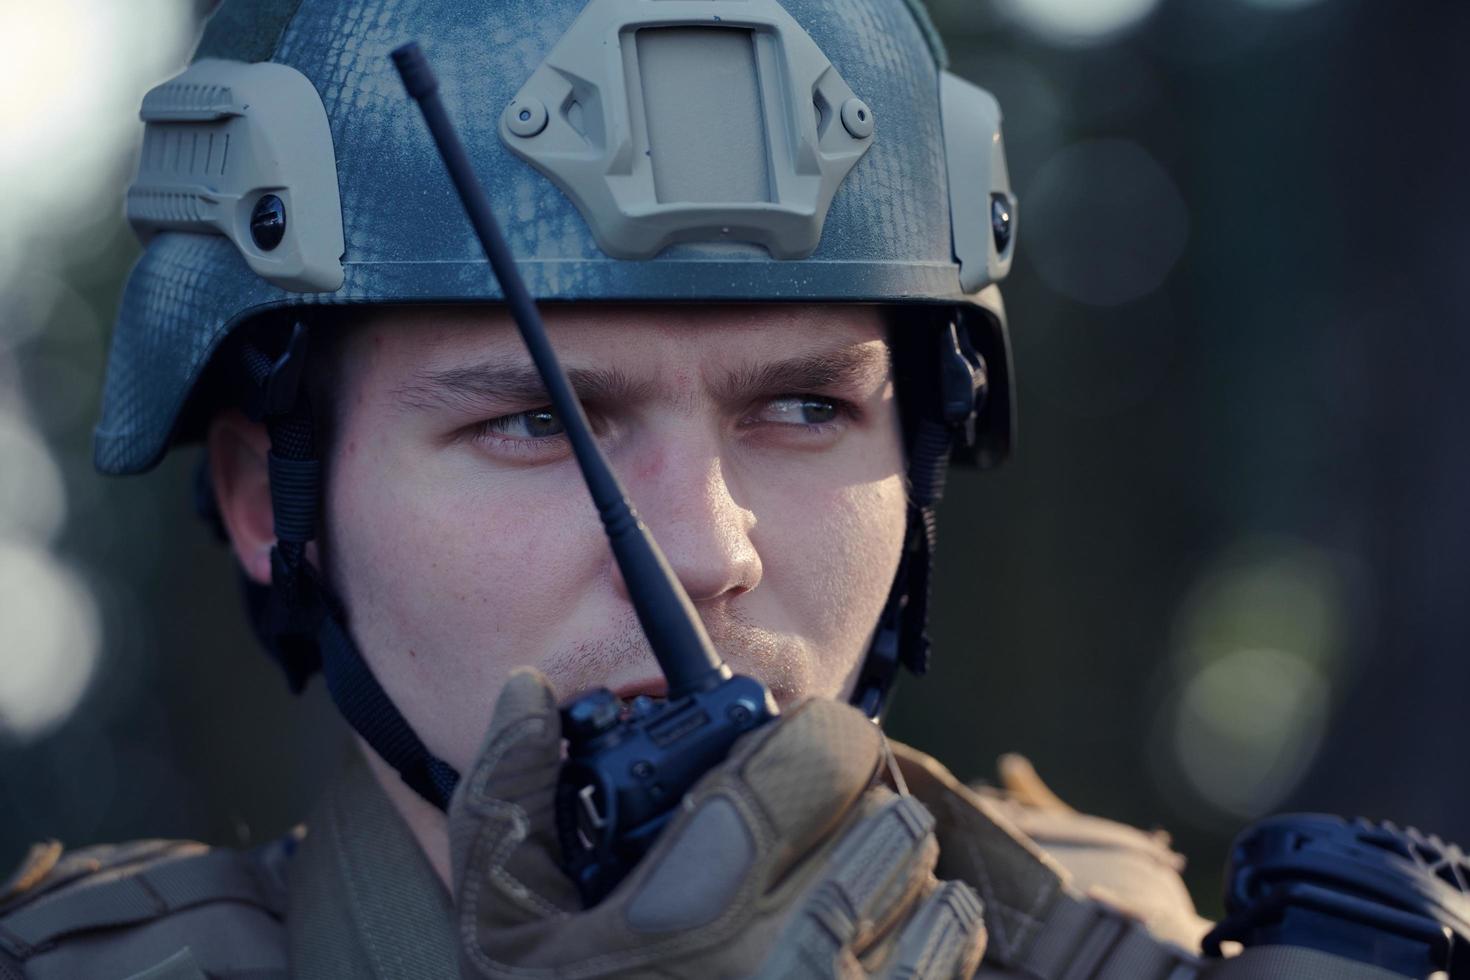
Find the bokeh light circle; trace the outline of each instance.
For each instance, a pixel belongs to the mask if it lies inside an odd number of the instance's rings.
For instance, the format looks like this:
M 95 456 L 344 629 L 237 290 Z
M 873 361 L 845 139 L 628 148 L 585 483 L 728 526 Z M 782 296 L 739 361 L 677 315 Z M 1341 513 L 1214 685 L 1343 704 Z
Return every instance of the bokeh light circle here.
M 1086 46 L 1108 42 L 1141 23 L 1158 5 L 1158 0 L 1002 0 L 997 7 L 1000 11 L 1033 33 L 1052 43 L 1068 46 Z
M 1279 650 L 1238 650 L 1207 665 L 1186 682 L 1174 706 L 1173 744 L 1183 775 L 1200 797 L 1220 810 L 1246 819 L 1270 812 L 1297 783 L 1321 744 L 1328 716 L 1329 688 L 1324 676 L 1305 658 Z
M 1287 12 L 1314 6 L 1322 2 L 1322 0 L 1237 0 L 1247 6 L 1269 11 Z
M 22 544 L 0 543 L 0 732 L 21 739 L 37 738 L 67 718 L 83 697 L 97 665 L 101 636 L 98 612 L 90 591 L 47 551 Z
M 1156 292 L 1181 257 L 1188 238 L 1189 218 L 1184 199 L 1171 177 L 1145 149 L 1129 140 L 1103 139 L 1075 143 L 1057 152 L 1021 187 L 1026 257 L 1049 288 L 1071 299 L 1095 306 L 1116 306 Z
M 143 132 L 137 116 L 141 93 L 181 66 L 194 28 L 193 18 L 179 15 L 192 5 L 191 0 L 129 0 L 128 4 L 95 0 L 50 0 L 44 3 L 0 3 L 0 35 L 25 41 L 11 44 L 0 64 L 0 180 L 8 188 L 25 188 L 7 199 L 7 220 L 0 224 L 0 253 L 14 251 L 24 257 L 31 238 L 84 223 L 117 209 L 118 185 L 102 176 L 116 172 Z
M 1350 558 L 1297 539 L 1243 537 L 1208 565 L 1184 598 L 1175 617 L 1167 690 L 1156 717 L 1158 776 L 1186 813 L 1202 825 L 1256 818 L 1274 810 L 1298 784 L 1320 750 L 1333 714 L 1334 692 L 1351 677 L 1353 656 L 1350 638 L 1366 628 L 1368 598 L 1352 585 L 1357 578 Z
M 24 541 L 43 546 L 54 539 L 64 525 L 66 516 L 66 493 L 61 471 L 40 435 L 20 416 L 0 410 L 0 505 L 0 540 Z

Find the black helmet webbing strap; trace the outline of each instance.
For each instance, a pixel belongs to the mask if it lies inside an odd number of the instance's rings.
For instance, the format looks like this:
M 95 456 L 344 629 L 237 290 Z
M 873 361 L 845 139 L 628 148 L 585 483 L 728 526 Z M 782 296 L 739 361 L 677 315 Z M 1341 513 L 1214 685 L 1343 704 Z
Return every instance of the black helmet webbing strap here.
M 913 418 L 908 435 L 908 504 L 905 542 L 899 568 L 850 701 L 871 718 L 880 718 L 888 692 L 901 666 L 919 677 L 928 671 L 931 650 L 928 625 L 933 559 L 937 542 L 937 506 L 941 498 L 955 442 L 973 443 L 977 419 L 985 405 L 987 384 L 985 359 L 974 351 L 963 328 L 952 319 L 926 337 L 936 348 L 925 351 L 919 362 L 935 383 L 931 390 L 938 396 L 931 402 L 910 405 Z
M 950 454 L 950 433 L 925 419 L 919 427 L 937 429 L 942 439 L 930 430 L 922 442 L 916 438 L 910 452 L 909 479 L 911 488 L 907 510 L 905 540 L 897 572 L 850 702 L 875 720 L 880 718 L 890 689 L 900 666 L 921 677 L 928 669 L 930 646 L 927 628 L 929 589 L 936 532 L 935 509 L 939 496 L 920 495 L 913 489 L 923 478 L 916 473 L 938 476 L 940 490 Z
M 266 425 L 271 444 L 267 460 L 277 543 L 271 553 L 272 582 L 256 625 L 271 654 L 284 668 L 293 692 L 299 692 L 314 672 L 320 668 L 331 696 L 346 720 L 417 794 L 444 811 L 459 777 L 452 767 L 431 754 L 376 679 L 346 628 L 343 610 L 305 556 L 306 545 L 316 534 L 322 487 L 310 401 L 300 386 L 307 346 L 306 328 L 296 323 L 285 352 L 273 361 L 250 343 L 244 346 L 244 367 L 261 395 L 257 414 Z

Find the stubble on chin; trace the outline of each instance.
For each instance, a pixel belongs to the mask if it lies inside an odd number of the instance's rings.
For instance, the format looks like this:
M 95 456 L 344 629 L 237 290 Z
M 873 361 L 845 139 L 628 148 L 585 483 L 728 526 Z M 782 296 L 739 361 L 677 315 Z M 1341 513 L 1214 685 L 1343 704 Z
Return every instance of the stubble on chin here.
M 827 694 L 826 685 L 818 683 L 819 666 L 805 644 L 792 637 L 779 635 L 733 616 L 706 617 L 705 626 L 719 654 L 735 673 L 752 676 L 764 683 L 783 707 L 812 694 Z M 536 666 L 551 680 L 559 699 L 564 701 L 595 688 L 614 686 L 661 675 L 651 648 L 631 609 L 603 637 L 581 641 L 544 656 Z

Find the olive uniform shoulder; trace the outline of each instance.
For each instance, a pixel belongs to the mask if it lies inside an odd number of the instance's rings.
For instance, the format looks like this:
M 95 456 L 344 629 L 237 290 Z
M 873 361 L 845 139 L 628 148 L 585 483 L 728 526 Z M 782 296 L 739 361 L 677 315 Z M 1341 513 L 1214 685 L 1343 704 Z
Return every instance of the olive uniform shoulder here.
M 204 977 L 260 980 L 288 975 L 284 924 L 286 865 L 302 835 L 299 830 L 283 838 L 249 850 L 216 849 L 191 841 L 145 840 L 66 851 L 55 841 L 34 845 L 17 870 L 0 887 L 0 980 L 87 980 L 94 977 L 175 980 Z

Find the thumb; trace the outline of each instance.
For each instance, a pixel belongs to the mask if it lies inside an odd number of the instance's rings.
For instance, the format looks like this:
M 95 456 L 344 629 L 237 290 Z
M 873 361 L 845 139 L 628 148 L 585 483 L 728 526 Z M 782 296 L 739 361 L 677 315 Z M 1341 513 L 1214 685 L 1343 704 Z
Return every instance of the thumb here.
M 468 777 L 458 785 L 449 809 L 451 856 L 460 911 L 482 928 L 501 928 L 554 915 L 577 907 L 574 888 L 560 869 L 554 814 L 555 793 L 561 758 L 560 720 L 553 690 L 544 676 L 532 668 L 516 668 L 500 693 L 483 747 Z

